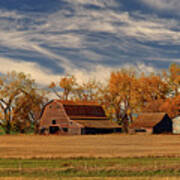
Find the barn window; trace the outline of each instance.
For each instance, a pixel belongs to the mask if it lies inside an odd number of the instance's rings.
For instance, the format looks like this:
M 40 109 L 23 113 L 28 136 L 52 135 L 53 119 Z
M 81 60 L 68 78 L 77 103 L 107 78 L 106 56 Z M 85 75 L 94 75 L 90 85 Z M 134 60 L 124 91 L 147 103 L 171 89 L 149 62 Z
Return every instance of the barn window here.
M 61 107 L 58 105 L 55 107 L 58 109 Z
M 56 120 L 52 120 L 52 124 L 56 124 Z
M 146 129 L 136 129 L 135 132 L 146 132 Z

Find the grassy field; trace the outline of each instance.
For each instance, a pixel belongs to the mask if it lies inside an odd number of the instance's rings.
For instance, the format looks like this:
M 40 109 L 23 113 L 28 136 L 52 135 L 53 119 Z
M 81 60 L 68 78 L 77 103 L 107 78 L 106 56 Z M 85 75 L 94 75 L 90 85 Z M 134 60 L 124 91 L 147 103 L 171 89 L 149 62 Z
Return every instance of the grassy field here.
M 180 179 L 180 136 L 176 135 L 126 135 L 114 134 L 112 135 L 105 135 L 73 136 L 48 136 L 20 135 L 0 136 L 0 179 L 23 179 L 41 179 L 86 180 L 92 179 L 97 180 L 113 180 L 120 179 L 124 180 L 128 179 L 139 180 L 148 180 L 152 179 L 169 180 L 173 180 Z
M 42 178 L 57 179 L 60 177 L 68 178 L 69 177 L 89 177 L 93 178 L 100 177 L 98 178 L 113 177 L 130 177 L 137 177 L 135 178 L 142 177 L 175 177 L 180 177 L 180 158 L 164 158 L 159 158 L 89 158 L 55 159 L 0 159 L 0 177 L 9 177 L 38 178 Z

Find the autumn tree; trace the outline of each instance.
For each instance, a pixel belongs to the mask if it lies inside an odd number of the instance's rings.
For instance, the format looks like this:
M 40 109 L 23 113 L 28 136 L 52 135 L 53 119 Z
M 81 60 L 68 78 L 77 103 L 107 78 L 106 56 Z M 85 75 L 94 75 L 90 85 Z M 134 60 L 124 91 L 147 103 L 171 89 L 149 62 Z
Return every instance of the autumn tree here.
M 154 112 L 154 113 L 158 112 L 162 112 L 162 109 L 160 108 L 165 101 L 165 99 L 156 99 L 158 100 L 154 100 L 146 102 L 142 109 L 143 112 Z
M 34 97 L 38 94 L 36 90 L 36 85 L 34 81 L 29 77 L 31 76 L 26 75 L 23 73 L 17 73 L 13 71 L 14 72 L 7 73 L 7 75 L 1 76 L 0 81 L 0 109 L 2 113 L 2 120 L 0 124 L 3 128 L 8 135 L 13 128 L 13 127 L 19 123 L 17 122 L 21 119 L 21 121 L 25 121 L 27 117 L 25 113 L 22 119 L 20 115 L 20 111 L 22 112 L 25 107 L 26 107 L 28 103 L 32 102 Z M 38 104 L 33 103 L 32 105 L 27 108 L 28 113 L 32 110 L 32 106 L 37 106 L 40 104 L 36 103 Z M 32 92 L 34 93 L 32 96 Z M 26 97 L 28 96 L 29 98 Z
M 169 90 L 168 83 L 164 80 L 162 74 L 157 74 L 153 73 L 149 75 L 144 76 L 146 75 L 142 74 L 139 79 L 139 90 L 142 96 L 141 95 L 141 100 L 146 106 L 146 102 L 147 103 L 161 99 L 166 99 L 167 94 L 168 96 Z
M 172 92 L 174 92 L 174 96 L 178 96 L 179 95 L 180 81 L 180 65 L 176 64 L 171 64 L 169 68 L 169 72 L 167 80 L 169 84 L 171 91 Z
M 71 75 L 67 75 L 60 79 L 59 83 L 58 81 L 58 87 L 55 82 L 52 82 L 49 86 L 50 90 L 51 88 L 52 90 L 59 99 L 66 100 L 91 101 L 95 101 L 97 100 L 98 92 L 98 83 L 94 80 L 89 80 L 85 82 L 81 83 L 78 83 L 75 77 Z M 62 91 L 62 93 L 59 93 L 57 89 L 60 88 Z
M 180 95 L 177 96 L 168 98 L 167 98 L 163 104 L 162 102 L 162 105 L 160 107 L 160 111 L 166 112 L 171 118 L 173 118 L 179 115 L 180 115 Z
M 11 121 L 15 122 L 15 126 L 16 130 L 22 132 L 20 133 L 24 133 L 30 126 L 33 126 L 35 134 L 39 132 L 39 118 L 44 105 L 46 104 L 48 100 L 46 97 L 47 92 L 41 89 L 37 89 L 33 88 L 28 92 L 23 92 L 23 94 L 21 96 L 17 97 L 15 101 L 15 105 L 13 113 L 13 120 Z
M 123 69 L 116 72 L 111 73 L 110 79 L 108 84 L 106 88 L 104 90 L 104 95 L 102 99 L 103 100 L 104 98 L 104 105 L 106 110 L 107 108 L 107 111 L 111 110 L 112 112 L 110 113 L 115 114 L 116 119 L 122 123 L 124 131 L 126 132 L 128 131 L 128 127 L 129 119 L 132 120 L 132 114 L 138 107 L 138 98 L 137 83 L 138 83 L 135 72 L 132 70 L 127 70 Z
M 72 92 L 74 101 L 75 100 L 88 101 L 98 101 L 98 96 L 100 92 L 99 93 L 99 88 L 100 82 L 99 84 L 94 80 L 91 79 L 81 84 L 76 83 L 76 85 L 73 90 Z
M 76 85 L 76 80 L 74 76 L 70 75 L 65 75 L 67 76 L 62 77 L 59 82 L 59 83 L 58 87 L 55 82 L 52 82 L 49 86 L 49 88 L 53 90 L 53 91 L 59 99 L 65 100 L 69 100 L 70 98 L 70 96 L 73 90 L 74 90 L 74 86 Z M 62 94 L 58 93 L 57 88 L 61 88 L 62 90 Z
M 141 75 L 140 80 L 140 84 L 141 84 L 140 88 L 142 93 L 141 100 L 144 101 L 144 105 L 142 110 L 148 112 L 163 112 L 161 111 L 167 112 L 172 117 L 176 108 L 176 105 L 172 102 L 175 102 L 177 97 L 179 93 L 178 90 L 180 87 L 180 70 L 178 65 L 174 64 L 172 64 L 169 69 L 169 72 L 165 72 L 158 75 L 156 74 L 152 74 L 148 76 Z M 168 98 L 168 97 L 174 95 L 172 96 L 176 98 Z

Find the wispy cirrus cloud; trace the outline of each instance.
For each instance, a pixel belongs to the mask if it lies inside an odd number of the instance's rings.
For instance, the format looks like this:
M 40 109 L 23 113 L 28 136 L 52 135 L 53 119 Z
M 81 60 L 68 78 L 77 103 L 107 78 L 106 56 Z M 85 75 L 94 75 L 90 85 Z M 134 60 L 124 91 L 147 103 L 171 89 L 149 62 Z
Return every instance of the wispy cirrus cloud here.
M 143 67 L 148 72 L 157 68 L 152 67 L 167 68 L 171 62 L 180 63 L 179 51 L 178 47 L 180 44 L 180 23 L 178 19 L 174 18 L 161 17 L 156 14 L 147 14 L 141 11 L 130 12 L 122 9 L 124 3 L 113 0 L 67 0 L 65 5 L 53 12 L 53 11 L 47 13 L 35 12 L 26 12 L 16 10 L 0 9 L 0 34 L 1 38 L 0 43 L 0 62 L 5 64 L 4 58 L 13 65 L 14 70 L 18 70 L 17 62 L 26 67 L 23 71 L 32 72 L 37 78 L 41 79 L 40 83 L 48 84 L 49 81 L 42 80 L 42 77 L 49 79 L 57 78 L 56 74 L 70 73 L 75 74 L 82 80 L 92 77 L 98 78 L 103 76 L 104 72 L 111 72 L 111 70 L 122 67 L 131 65 L 138 69 Z M 145 2 L 147 0 L 140 0 Z M 49 78 L 46 76 L 50 74 Z M 54 71 L 59 68 L 60 70 Z
M 120 6 L 120 2 L 119 4 L 116 0 L 107 0 L 109 1 L 103 0 L 75 0 L 77 1 L 71 0 L 66 0 L 66 2 L 70 2 L 68 3 L 72 4 L 76 6 L 83 5 L 91 5 L 103 8 L 115 7 Z

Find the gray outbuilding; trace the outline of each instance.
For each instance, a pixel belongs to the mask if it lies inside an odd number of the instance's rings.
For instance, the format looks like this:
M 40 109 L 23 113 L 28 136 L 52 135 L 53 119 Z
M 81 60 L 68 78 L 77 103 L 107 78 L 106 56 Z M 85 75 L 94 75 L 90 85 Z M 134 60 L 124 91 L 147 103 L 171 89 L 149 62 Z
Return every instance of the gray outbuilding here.
M 173 134 L 180 134 L 180 116 L 175 117 L 172 121 L 173 121 Z

